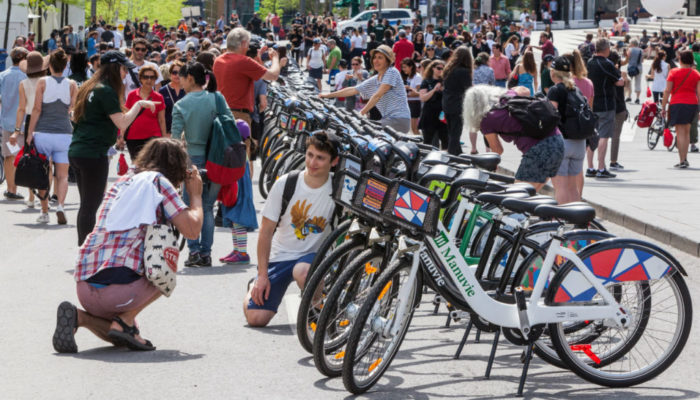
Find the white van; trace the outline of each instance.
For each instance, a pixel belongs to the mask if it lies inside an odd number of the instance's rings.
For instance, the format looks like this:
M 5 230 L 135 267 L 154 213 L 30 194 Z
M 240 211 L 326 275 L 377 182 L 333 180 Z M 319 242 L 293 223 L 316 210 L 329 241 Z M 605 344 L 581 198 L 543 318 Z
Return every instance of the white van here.
M 412 21 L 414 17 L 414 13 L 410 9 L 398 8 L 391 8 L 382 10 L 380 14 L 378 10 L 367 10 L 360 13 L 351 19 L 339 22 L 337 26 L 338 35 L 348 28 L 357 28 L 362 27 L 366 30 L 368 22 L 373 14 L 377 14 L 378 18 L 376 20 L 378 25 L 384 18 L 388 19 L 391 26 L 404 25 L 412 25 Z

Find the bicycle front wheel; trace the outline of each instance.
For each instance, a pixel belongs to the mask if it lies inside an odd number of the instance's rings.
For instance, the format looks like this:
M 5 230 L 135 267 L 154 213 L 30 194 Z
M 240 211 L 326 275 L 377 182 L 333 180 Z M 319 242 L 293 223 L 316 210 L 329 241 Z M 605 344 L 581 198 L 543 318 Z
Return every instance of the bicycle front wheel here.
M 648 128 L 647 133 L 647 145 L 650 150 L 654 150 L 654 149 L 658 143 L 660 135 L 660 131 L 657 130 L 653 124 L 652 126 Z
M 342 369 L 343 382 L 346 389 L 354 394 L 361 394 L 370 389 L 382 376 L 388 368 L 400 347 L 411 321 L 422 285 L 420 270 L 412 283 L 411 293 L 408 299 L 411 304 L 401 304 L 398 297 L 401 288 L 408 284 L 411 268 L 410 257 L 398 259 L 384 271 L 372 287 L 361 309 L 350 333 L 346 350 L 346 354 Z M 399 307 L 410 307 L 407 314 L 401 322 L 394 319 Z M 397 323 L 401 324 L 396 335 L 392 336 L 389 332 L 392 325 Z
M 580 252 L 580 257 L 586 265 L 590 265 L 597 277 L 605 280 L 608 289 L 628 313 L 626 326 L 619 327 L 611 321 L 603 320 L 587 321 L 587 328 L 574 332 L 566 329 L 566 324 L 549 324 L 548 330 L 552 343 L 560 358 L 580 377 L 597 384 L 612 387 L 627 387 L 645 382 L 659 375 L 673 363 L 687 342 L 692 322 L 692 307 L 689 291 L 680 271 L 680 266 L 671 256 L 655 246 L 640 241 L 628 239 L 610 239 L 590 246 Z M 553 305 L 602 304 L 602 298 L 592 287 L 586 288 L 585 280 L 573 263 L 567 262 L 552 281 L 548 295 L 548 303 Z M 591 342 L 582 336 L 591 337 L 589 329 L 598 329 L 599 334 Z

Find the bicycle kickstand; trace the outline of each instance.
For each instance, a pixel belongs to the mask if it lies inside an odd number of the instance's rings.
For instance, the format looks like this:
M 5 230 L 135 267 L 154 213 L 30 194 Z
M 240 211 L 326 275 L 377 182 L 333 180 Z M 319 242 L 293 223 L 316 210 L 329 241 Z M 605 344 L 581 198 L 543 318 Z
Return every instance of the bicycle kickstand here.
M 498 345 L 501 331 L 499 328 L 495 333 L 491 350 L 485 374 L 485 379 L 490 379 L 490 375 L 492 367 L 495 357 L 496 350 Z
M 523 393 L 524 385 L 526 380 L 530 362 L 532 357 L 533 348 L 534 344 L 528 344 L 526 350 L 525 361 L 524 363 L 517 394 L 518 397 L 522 397 Z
M 459 359 L 464 346 L 466 342 L 471 329 L 473 324 L 471 320 L 471 318 L 467 325 L 465 332 L 458 347 L 453 359 Z

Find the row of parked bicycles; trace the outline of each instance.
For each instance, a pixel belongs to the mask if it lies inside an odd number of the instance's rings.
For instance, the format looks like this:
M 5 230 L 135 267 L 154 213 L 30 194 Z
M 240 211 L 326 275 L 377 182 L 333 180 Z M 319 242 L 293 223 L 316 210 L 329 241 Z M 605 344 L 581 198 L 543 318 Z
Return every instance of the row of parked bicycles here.
M 582 202 L 558 206 L 553 198 L 536 194 L 531 186 L 494 172 L 501 159 L 497 154 L 451 156 L 423 143 L 415 136 L 405 135 L 316 98 L 301 79 L 291 75 L 284 82 L 272 84 L 268 91 L 269 106 L 259 152 L 263 162 L 258 181 L 264 198 L 278 177 L 304 167 L 305 140 L 317 130 L 332 132 L 342 140 L 342 156 L 334 175 L 333 198 L 337 207 L 335 228 L 317 252 L 303 290 L 296 325 L 300 345 L 312 354 L 317 369 L 328 377 L 341 377 L 347 390 L 357 395 L 370 389 L 392 365 L 423 296 L 434 296 L 435 312 L 444 303 L 452 319 L 466 318 L 469 322 L 456 356 L 461 353 L 470 330 L 495 333 L 486 372 L 488 378 L 501 335 L 510 343 L 523 347 L 521 376 L 517 394 L 522 395 L 532 354 L 560 368 L 566 368 L 590 382 L 611 387 L 625 387 L 646 382 L 667 369 L 681 353 L 691 330 L 692 305 L 682 265 L 664 249 L 642 240 L 614 237 L 596 218 L 595 209 Z

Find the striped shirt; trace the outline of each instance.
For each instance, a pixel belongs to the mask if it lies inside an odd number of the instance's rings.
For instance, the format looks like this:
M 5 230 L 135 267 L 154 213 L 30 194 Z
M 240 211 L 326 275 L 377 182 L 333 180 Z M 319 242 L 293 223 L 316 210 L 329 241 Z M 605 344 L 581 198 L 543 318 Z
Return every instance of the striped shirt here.
M 144 248 L 144 241 L 147 225 L 123 231 L 110 232 L 106 230 L 106 218 L 121 189 L 127 186 L 133 176 L 131 173 L 120 178 L 105 194 L 95 228 L 88 236 L 79 250 L 79 254 L 74 273 L 74 279 L 79 282 L 88 279 L 104 269 L 119 267 L 127 267 L 140 274 L 143 274 L 142 263 Z M 158 174 L 152 183 L 157 186 L 156 179 L 160 184 L 160 193 L 164 196 L 162 203 L 167 219 L 171 220 L 187 208 L 174 187 L 162 174 Z M 159 206 L 156 211 L 157 219 L 161 219 Z
M 381 84 L 387 84 L 391 86 L 391 89 L 383 95 L 376 105 L 383 118 L 410 118 L 410 111 L 408 107 L 408 102 L 404 83 L 398 70 L 393 67 L 389 67 L 379 82 L 377 74 L 369 79 L 362 82 L 356 87 L 363 99 L 368 99 L 377 92 Z

